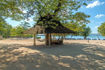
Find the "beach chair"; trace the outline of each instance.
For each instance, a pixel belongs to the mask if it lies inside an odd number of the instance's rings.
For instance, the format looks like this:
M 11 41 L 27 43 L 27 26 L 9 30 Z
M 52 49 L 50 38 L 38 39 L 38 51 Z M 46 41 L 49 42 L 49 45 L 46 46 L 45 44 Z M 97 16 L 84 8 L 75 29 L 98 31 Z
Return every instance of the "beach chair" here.
M 43 39 L 37 39 L 38 41 L 42 42 L 46 41 Z
M 51 44 L 59 44 L 57 45 L 63 44 L 63 40 L 53 40 L 52 39 Z

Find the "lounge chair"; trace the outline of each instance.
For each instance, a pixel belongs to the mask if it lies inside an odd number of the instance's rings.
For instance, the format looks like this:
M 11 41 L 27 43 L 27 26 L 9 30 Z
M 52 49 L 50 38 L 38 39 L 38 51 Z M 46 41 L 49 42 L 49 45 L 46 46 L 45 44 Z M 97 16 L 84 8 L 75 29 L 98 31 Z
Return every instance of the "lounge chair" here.
M 42 42 L 46 41 L 43 39 L 38 39 L 38 41 Z

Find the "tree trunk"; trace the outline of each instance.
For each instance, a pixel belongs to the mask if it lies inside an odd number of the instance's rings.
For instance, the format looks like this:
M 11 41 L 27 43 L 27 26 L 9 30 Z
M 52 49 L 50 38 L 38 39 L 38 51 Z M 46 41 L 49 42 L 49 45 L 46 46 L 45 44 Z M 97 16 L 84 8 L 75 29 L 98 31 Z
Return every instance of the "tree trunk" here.
M 51 35 L 52 34 L 48 33 L 46 35 L 46 45 L 51 45 Z
M 61 39 L 62 41 L 62 45 L 63 43 L 63 35 Z
M 34 44 L 33 44 L 35 47 L 36 43 L 36 34 L 34 34 Z

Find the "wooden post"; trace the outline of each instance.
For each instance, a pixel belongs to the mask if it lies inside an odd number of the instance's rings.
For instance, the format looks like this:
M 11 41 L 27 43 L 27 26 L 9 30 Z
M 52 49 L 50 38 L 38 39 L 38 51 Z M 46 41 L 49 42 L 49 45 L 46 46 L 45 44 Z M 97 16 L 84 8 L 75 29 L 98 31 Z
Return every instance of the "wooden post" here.
M 46 38 L 45 36 L 46 40 L 46 45 L 48 45 L 48 33 L 46 33 Z
M 49 35 L 49 47 L 51 44 L 51 32 Z
M 46 35 L 46 45 L 51 45 L 51 35 L 52 34 L 48 33 Z
M 32 45 L 36 46 L 36 34 L 34 34 L 34 44 Z
M 89 40 L 88 38 L 88 42 L 89 44 Z
M 62 41 L 62 45 L 63 43 L 63 39 L 64 41 L 63 33 L 61 39 Z
M 51 44 L 50 39 L 50 33 L 49 35 L 49 41 L 48 39 L 49 44 L 48 44 L 50 47 L 50 42 Z

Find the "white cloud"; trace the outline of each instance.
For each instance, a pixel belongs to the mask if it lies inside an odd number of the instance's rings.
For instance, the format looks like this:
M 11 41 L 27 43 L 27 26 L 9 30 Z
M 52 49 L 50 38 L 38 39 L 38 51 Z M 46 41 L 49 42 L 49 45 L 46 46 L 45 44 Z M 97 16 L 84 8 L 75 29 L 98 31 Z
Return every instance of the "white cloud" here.
M 105 2 L 101 2 L 98 0 L 94 1 L 94 2 L 87 5 L 86 8 L 92 8 L 96 6 L 103 5 Z
M 101 17 L 105 16 L 104 14 L 98 14 L 94 17 L 97 18 L 101 18 Z
M 25 10 L 21 11 L 24 13 L 27 13 L 27 11 Z
M 95 26 L 95 30 L 96 29 L 100 26 Z

